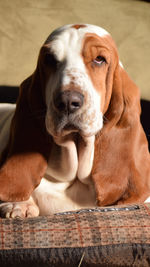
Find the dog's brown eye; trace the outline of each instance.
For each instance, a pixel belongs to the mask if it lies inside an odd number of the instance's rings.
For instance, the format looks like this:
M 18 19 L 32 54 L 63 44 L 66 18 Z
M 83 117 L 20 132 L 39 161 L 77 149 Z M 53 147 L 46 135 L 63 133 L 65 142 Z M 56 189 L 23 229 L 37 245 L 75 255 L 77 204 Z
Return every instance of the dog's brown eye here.
M 101 65 L 105 62 L 106 62 L 105 58 L 101 56 L 97 56 L 93 61 L 95 64 L 100 65 Z

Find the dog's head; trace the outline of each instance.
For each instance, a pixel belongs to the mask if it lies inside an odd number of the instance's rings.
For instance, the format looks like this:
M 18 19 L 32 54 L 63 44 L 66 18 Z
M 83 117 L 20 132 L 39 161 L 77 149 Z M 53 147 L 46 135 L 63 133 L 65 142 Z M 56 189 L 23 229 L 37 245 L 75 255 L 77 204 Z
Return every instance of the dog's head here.
M 116 47 L 110 35 L 103 29 L 99 27 L 90 25 L 68 25 L 54 31 L 48 38 L 41 49 L 37 69 L 42 68 L 42 74 L 41 76 L 44 81 L 44 87 L 41 89 L 44 91 L 46 108 L 46 129 L 53 137 L 64 136 L 71 132 L 77 132 L 83 136 L 89 136 L 94 135 L 100 131 L 103 126 L 103 116 L 108 108 L 108 107 L 112 93 L 113 83 L 113 75 L 116 68 L 119 64 L 119 61 Z

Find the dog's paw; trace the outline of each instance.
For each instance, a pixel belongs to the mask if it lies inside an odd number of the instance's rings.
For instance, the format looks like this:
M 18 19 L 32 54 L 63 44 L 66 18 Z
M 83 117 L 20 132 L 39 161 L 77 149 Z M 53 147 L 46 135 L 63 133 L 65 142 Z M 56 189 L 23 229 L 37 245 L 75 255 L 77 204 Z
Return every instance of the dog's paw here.
M 39 214 L 39 210 L 35 203 L 34 202 L 26 201 L 24 202 L 16 202 L 10 203 L 12 202 L 4 203 L 0 204 L 0 216 L 4 218 L 16 218 L 37 217 Z

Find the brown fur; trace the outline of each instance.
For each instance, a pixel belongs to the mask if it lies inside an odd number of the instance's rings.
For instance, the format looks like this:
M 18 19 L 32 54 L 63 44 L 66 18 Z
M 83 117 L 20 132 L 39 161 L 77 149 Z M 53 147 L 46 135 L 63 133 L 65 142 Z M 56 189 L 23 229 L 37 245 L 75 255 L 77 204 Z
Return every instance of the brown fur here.
M 44 56 L 45 46 L 41 51 L 38 63 L 37 68 L 34 74 L 23 82 L 20 87 L 20 94 L 17 103 L 16 111 L 11 126 L 9 142 L 5 150 L 2 155 L 0 165 L 1 165 L 0 174 L 0 199 L 4 201 L 20 201 L 28 199 L 34 189 L 40 182 L 46 170 L 51 144 L 51 138 L 46 131 L 45 124 L 45 116 L 46 108 L 44 98 L 44 90 L 46 79 L 46 69 L 44 72 L 42 59 Z
M 118 65 L 117 66 L 114 73 L 114 78 L 110 101 L 108 109 L 105 114 L 106 122 L 101 132 L 97 135 L 95 146 L 95 154 L 92 175 L 94 181 L 97 194 L 97 200 L 99 205 L 122 204 L 126 203 L 143 202 L 150 194 L 150 157 L 146 137 L 140 122 L 140 104 L 139 91 L 135 84 L 130 79 L 125 71 Z
M 128 76 L 124 69 L 119 64 L 117 49 L 114 42 L 110 36 L 102 37 L 104 38 L 99 37 L 94 34 L 87 34 L 85 38 L 82 55 L 89 74 L 97 91 L 101 94 L 102 100 L 101 108 L 104 114 L 105 123 L 103 128 L 96 138 L 94 160 L 92 172 L 92 177 L 94 182 L 97 195 L 97 200 L 99 206 L 120 203 L 143 202 L 150 194 L 150 158 L 147 141 L 140 120 L 140 101 L 139 90 L 132 80 Z M 88 62 L 90 62 L 99 55 L 104 56 L 107 62 L 104 66 L 93 69 L 94 67 Z

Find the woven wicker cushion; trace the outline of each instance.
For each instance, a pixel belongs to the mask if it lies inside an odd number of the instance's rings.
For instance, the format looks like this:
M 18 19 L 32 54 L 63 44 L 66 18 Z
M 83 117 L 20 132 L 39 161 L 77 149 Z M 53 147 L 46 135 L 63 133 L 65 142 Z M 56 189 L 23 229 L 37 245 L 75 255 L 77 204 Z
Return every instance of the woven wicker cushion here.
M 0 224 L 0 267 L 6 266 L 21 267 L 28 266 L 26 267 L 34 266 L 38 267 L 57 266 L 61 267 L 66 266 L 82 266 L 80 267 L 89 266 L 142 266 L 140 267 L 150 266 L 150 204 L 144 204 L 142 205 L 116 206 L 87 210 L 81 210 L 77 212 L 70 212 L 49 216 L 26 219 L 1 219 Z

